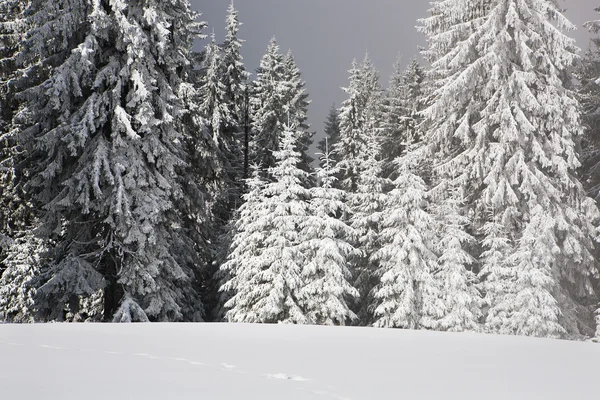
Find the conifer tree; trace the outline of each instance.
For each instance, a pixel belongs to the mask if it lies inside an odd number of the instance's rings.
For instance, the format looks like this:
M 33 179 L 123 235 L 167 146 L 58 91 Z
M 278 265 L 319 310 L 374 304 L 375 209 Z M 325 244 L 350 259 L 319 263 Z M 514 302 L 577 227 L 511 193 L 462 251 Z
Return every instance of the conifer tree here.
M 413 59 L 404 72 L 401 68 L 401 61 L 399 57 L 395 65 L 395 70 L 390 80 L 389 86 L 385 94 L 383 105 L 382 127 L 384 139 L 383 150 L 383 156 L 387 163 L 384 173 L 389 174 L 395 170 L 394 161 L 404 152 L 406 143 L 414 143 L 419 140 L 418 127 L 422 120 L 420 113 L 424 107 L 424 95 L 423 91 L 424 73 L 417 60 Z
M 345 190 L 352 192 L 356 191 L 359 177 L 365 168 L 364 162 L 369 151 L 366 141 L 366 136 L 369 130 L 374 127 L 379 128 L 380 119 L 381 93 L 378 74 L 374 67 L 367 53 L 361 67 L 354 61 L 351 69 L 349 86 L 344 89 L 348 97 L 342 104 L 340 112 L 340 139 L 334 148 L 340 160 L 339 166 L 342 171 L 340 186 Z
M 203 125 L 212 141 L 211 146 L 214 152 L 213 156 L 217 161 L 212 181 L 214 186 L 212 192 L 213 213 L 217 230 L 226 224 L 238 200 L 241 190 L 239 181 L 242 174 L 242 163 L 238 130 L 238 120 L 235 99 L 230 97 L 227 79 L 227 67 L 224 63 L 224 55 L 221 47 L 217 44 L 213 33 L 210 43 L 206 47 L 204 57 L 203 69 L 204 73 L 199 80 L 198 88 L 199 104 L 197 111 L 203 119 Z
M 350 306 L 360 293 L 352 286 L 351 260 L 360 256 L 360 252 L 351 244 L 356 234 L 353 229 L 344 222 L 343 218 L 350 212 L 345 202 L 345 193 L 334 186 L 339 169 L 332 162 L 329 150 L 321 156 L 322 167 L 317 171 L 316 176 L 319 185 L 310 190 L 310 214 L 302 225 L 301 236 L 303 240 L 302 245 L 306 258 L 302 273 L 304 285 L 300 290 L 299 299 L 308 321 L 313 324 L 326 325 L 343 325 L 356 319 L 356 315 L 351 311 Z
M 0 321 L 14 323 L 35 322 L 35 283 L 39 275 L 41 258 L 45 251 L 44 243 L 31 232 L 25 232 L 20 234 L 11 242 L 6 251 L 6 257 L 3 262 L 7 269 L 0 278 Z
M 352 259 L 352 269 L 355 276 L 355 284 L 360 294 L 360 301 L 357 308 L 357 313 L 359 317 L 359 322 L 363 325 L 367 325 L 373 322 L 373 307 L 372 291 L 378 280 L 376 273 L 378 264 L 373 256 L 381 247 L 381 227 L 382 215 L 387 205 L 388 198 L 386 193 L 389 180 L 381 177 L 382 173 L 383 161 L 379 158 L 381 152 L 379 131 L 372 127 L 361 136 L 365 141 L 366 151 L 363 155 L 363 170 L 357 179 L 356 191 L 352 193 L 347 193 L 350 210 L 350 224 L 356 231 L 357 236 L 355 246 L 362 252 Z
M 40 272 L 41 285 L 36 292 L 36 306 L 44 319 L 63 319 L 66 311 L 76 313 L 80 302 L 104 289 L 104 319 L 172 321 L 198 318 L 201 306 L 193 284 L 195 276 L 192 266 L 196 255 L 181 227 L 181 214 L 176 206 L 182 195 L 179 176 L 188 158 L 181 145 L 184 139 L 181 123 L 186 110 L 179 93 L 185 85 L 184 76 L 190 65 L 190 47 L 200 27 L 186 0 L 174 0 L 164 4 L 115 1 L 109 3 L 76 1 L 36 2 L 31 13 L 36 24 L 28 36 L 24 54 L 30 58 L 41 57 L 47 64 L 54 53 L 65 57 L 51 69 L 48 80 L 25 93 L 28 99 L 22 114 L 27 117 L 20 137 L 29 144 L 29 178 L 26 184 L 35 196 L 34 202 L 42 212 L 40 234 L 53 240 L 49 261 Z
M 580 83 L 578 94 L 582 107 L 582 119 L 586 127 L 586 132 L 583 140 L 582 155 L 584 183 L 589 195 L 598 202 L 600 199 L 600 106 L 600 37 L 597 36 L 600 29 L 600 21 L 589 21 L 585 25 L 591 33 L 597 35 L 592 38 L 590 48 L 586 53 L 581 63 L 578 76 Z M 600 13 L 600 8 L 595 10 Z
M 336 157 L 336 153 L 329 150 L 336 148 L 336 144 L 339 142 L 340 134 L 340 127 L 339 112 L 333 104 L 326 119 L 324 129 L 324 138 L 318 142 L 317 147 L 321 154 L 330 153 L 330 158 L 333 163 L 337 163 L 338 158 Z
M 380 248 L 370 258 L 379 266 L 376 274 L 379 281 L 373 291 L 374 303 L 374 326 L 413 329 L 423 328 L 430 329 L 437 329 L 444 310 L 440 283 L 435 276 L 438 266 L 435 245 L 435 232 L 431 229 L 435 224 L 435 218 L 428 211 L 428 195 L 426 186 L 422 179 L 413 172 L 418 161 L 415 153 L 409 152 L 397 160 L 397 177 L 381 214 Z
M 6 256 L 9 248 L 16 236 L 15 231 L 21 231 L 27 222 L 26 217 L 29 213 L 24 196 L 19 186 L 19 172 L 17 167 L 20 157 L 20 152 L 15 139 L 12 121 L 18 104 L 15 96 L 17 89 L 16 83 L 19 79 L 20 62 L 17 58 L 21 42 L 26 32 L 27 23 L 23 13 L 29 2 L 8 0 L 0 3 L 0 277 L 6 267 L 2 261 Z
M 286 90 L 282 83 L 284 71 L 283 57 L 280 52 L 276 41 L 274 37 L 270 42 L 266 53 L 262 58 L 256 74 L 256 78 L 252 85 L 251 105 L 253 136 L 250 149 L 251 162 L 260 165 L 263 169 L 267 170 L 275 165 L 275 158 L 273 153 L 279 146 L 279 140 L 282 133 L 282 122 L 285 114 L 287 122 L 287 114 L 283 109 L 283 94 Z
M 433 326 L 437 330 L 460 332 L 461 331 L 480 331 L 479 321 L 482 315 L 483 300 L 477 285 L 477 277 L 472 270 L 477 260 L 466 250 L 475 244 L 475 239 L 464 229 L 470 222 L 468 216 L 462 215 L 465 201 L 459 191 L 450 183 L 441 187 L 435 188 L 433 192 L 442 192 L 431 208 L 437 226 L 436 230 L 435 249 L 438 256 L 438 270 L 434 278 L 438 282 L 440 291 L 441 317 L 435 320 Z
M 591 317 L 588 306 L 595 301 L 589 278 L 597 273 L 593 252 L 594 224 L 599 215 L 593 201 L 587 198 L 575 171 L 580 165 L 575 144 L 582 135 L 577 101 L 569 88 L 568 73 L 576 59 L 575 41 L 561 32 L 572 27 L 554 0 L 534 0 L 518 2 L 499 0 L 488 2 L 453 0 L 432 2 L 431 17 L 422 22 L 422 31 L 428 36 L 429 48 L 426 53 L 432 64 L 433 102 L 425 112 L 427 135 L 426 141 L 435 163 L 435 178 L 443 181 L 452 177 L 469 202 L 463 215 L 474 215 L 467 229 L 477 234 L 482 244 L 481 277 L 494 292 L 488 315 L 488 328 L 495 332 L 555 337 L 570 334 L 591 333 Z M 505 260 L 499 270 L 497 251 L 504 251 Z M 510 284 L 492 279 L 513 276 Z
M 249 75 L 245 68 L 241 51 L 244 41 L 238 37 L 239 29 L 242 24 L 239 20 L 239 14 L 232 1 L 229 6 L 227 11 L 225 40 L 223 44 L 223 83 L 225 87 L 227 101 L 231 106 L 233 115 L 236 122 L 235 126 L 238 139 L 242 132 L 242 128 L 245 119 L 246 105 L 246 98 L 245 93 L 247 86 L 247 82 Z
M 282 97 L 284 115 L 282 116 L 287 119 L 282 121 L 283 124 L 290 124 L 297 127 L 296 129 L 301 135 L 298 142 L 298 149 L 301 153 L 301 169 L 310 172 L 313 159 L 308 153 L 312 140 L 313 133 L 309 132 L 310 127 L 307 123 L 307 117 L 308 107 L 310 103 L 305 87 L 305 83 L 301 77 L 301 73 L 290 50 L 283 59 L 283 69 L 282 82 L 285 92 Z
M 277 162 L 270 172 L 273 181 L 260 188 L 262 181 L 256 177 L 250 183 L 249 193 L 245 197 L 246 202 L 240 209 L 239 218 L 235 224 L 235 231 L 227 262 L 220 267 L 232 278 L 222 286 L 221 291 L 231 293 L 232 298 L 224 305 L 227 309 L 226 318 L 232 322 L 277 323 L 307 323 L 308 319 L 298 299 L 303 284 L 301 276 L 306 257 L 302 247 L 301 227 L 309 215 L 309 191 L 301 185 L 306 179 L 307 173 L 298 167 L 301 159 L 300 153 L 297 149 L 299 134 L 290 127 L 285 127 L 281 149 L 273 153 Z
M 595 199 L 597 205 L 600 200 L 600 81 L 600 37 L 597 36 L 600 31 L 600 20 L 586 22 L 585 27 L 596 36 L 592 38 L 590 48 L 582 61 L 578 78 L 580 82 L 579 94 L 583 112 L 582 117 L 586 127 L 586 131 L 583 142 L 582 167 L 585 186 L 589 196 Z M 600 338 L 600 308 L 596 313 L 596 336 Z M 600 294 L 600 286 L 596 281 L 596 292 Z M 600 13 L 600 8 L 595 8 L 596 13 Z M 598 245 L 595 253 L 598 254 Z

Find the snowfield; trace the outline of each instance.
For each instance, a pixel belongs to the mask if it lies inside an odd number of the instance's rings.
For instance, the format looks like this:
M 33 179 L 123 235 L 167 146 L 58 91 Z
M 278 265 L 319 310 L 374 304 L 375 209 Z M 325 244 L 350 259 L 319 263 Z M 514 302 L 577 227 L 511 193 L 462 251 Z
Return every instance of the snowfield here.
M 279 399 L 337 399 L 368 400 L 391 399 L 448 399 L 507 400 L 594 399 L 598 392 L 598 366 L 600 362 L 600 346 L 588 343 L 526 338 L 366 328 L 348 328 L 277 325 L 197 324 L 39 324 L 35 325 L 0 325 L 0 398 L 20 400 L 40 399 L 115 400 L 121 399 L 170 400 L 197 399 Z

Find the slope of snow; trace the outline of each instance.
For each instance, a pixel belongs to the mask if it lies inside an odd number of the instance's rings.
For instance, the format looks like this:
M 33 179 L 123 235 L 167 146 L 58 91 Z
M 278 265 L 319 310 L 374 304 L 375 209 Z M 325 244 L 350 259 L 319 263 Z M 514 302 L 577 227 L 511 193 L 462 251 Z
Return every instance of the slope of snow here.
M 36 325 L 0 325 L 0 399 L 114 400 L 125 399 L 164 400 L 203 399 L 287 399 L 359 400 L 404 399 L 516 400 L 595 398 L 597 394 L 598 370 L 600 363 L 600 347 L 594 344 L 540 339 L 415 331 L 276 325 L 199 324 L 40 324 Z

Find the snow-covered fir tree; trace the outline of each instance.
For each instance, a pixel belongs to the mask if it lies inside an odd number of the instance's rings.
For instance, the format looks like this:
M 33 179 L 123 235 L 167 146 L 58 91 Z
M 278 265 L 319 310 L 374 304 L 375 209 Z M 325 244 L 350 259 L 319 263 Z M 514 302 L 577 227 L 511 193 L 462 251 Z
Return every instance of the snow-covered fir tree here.
M 250 146 L 250 162 L 260 165 L 266 170 L 274 166 L 276 161 L 273 153 L 279 146 L 279 142 L 283 129 L 282 123 L 284 114 L 287 122 L 287 114 L 283 109 L 283 101 L 282 96 L 285 91 L 282 78 L 284 71 L 283 57 L 281 53 L 274 37 L 268 45 L 267 51 L 260 61 L 260 66 L 256 73 L 256 78 L 253 82 L 251 90 L 251 110 L 253 137 Z
M 250 74 L 246 71 L 241 53 L 241 49 L 244 41 L 238 37 L 239 29 L 242 24 L 239 20 L 239 14 L 232 1 L 228 7 L 225 27 L 226 31 L 225 40 L 223 44 L 223 64 L 224 70 L 222 79 L 225 87 L 228 103 L 232 106 L 232 110 L 236 123 L 236 131 L 239 137 L 242 133 L 246 110 L 246 97 L 245 93 L 248 79 Z
M 380 122 L 381 92 L 378 73 L 375 69 L 367 52 L 361 66 L 354 60 L 350 72 L 349 85 L 344 89 L 348 97 L 342 104 L 340 111 L 340 135 L 339 142 L 334 146 L 342 173 L 340 185 L 343 189 L 352 192 L 356 191 L 359 177 L 365 169 L 365 160 L 369 151 L 366 141 L 366 136 L 369 130 L 374 126 L 378 127 Z
M 297 149 L 299 134 L 291 127 L 285 127 L 280 150 L 273 152 L 277 163 L 269 170 L 273 180 L 261 189 L 261 179 L 256 176 L 250 183 L 249 192 L 245 197 L 246 202 L 240 209 L 239 218 L 235 223 L 235 231 L 228 259 L 221 267 L 232 278 L 220 288 L 222 292 L 229 292 L 232 296 L 225 305 L 227 309 L 226 318 L 232 322 L 277 323 L 305 323 L 309 322 L 299 300 L 299 293 L 303 286 L 302 276 L 303 268 L 306 264 L 306 256 L 303 246 L 304 239 L 301 235 L 301 228 L 309 216 L 309 192 L 302 184 L 307 178 L 307 173 L 298 167 L 302 157 Z
M 213 212 L 217 220 L 218 227 L 226 224 L 239 198 L 241 189 L 239 180 L 243 172 L 242 160 L 238 129 L 238 111 L 235 103 L 236 99 L 231 97 L 228 86 L 228 67 L 224 63 L 224 55 L 222 49 L 217 43 L 213 32 L 210 43 L 205 48 L 203 71 L 198 86 L 199 105 L 197 111 L 203 119 L 203 125 L 212 140 L 213 157 L 218 161 L 217 168 L 212 179 L 214 186 L 212 193 Z
M 473 215 L 467 231 L 475 233 L 483 245 L 480 276 L 491 293 L 486 327 L 491 331 L 552 337 L 592 332 L 590 306 L 596 301 L 589 278 L 597 274 L 593 251 L 594 224 L 599 216 L 595 204 L 586 195 L 575 173 L 579 165 L 576 144 L 582 134 L 578 104 L 569 88 L 569 73 L 576 59 L 576 43 L 562 32 L 572 28 L 555 0 L 494 1 L 452 0 L 432 2 L 431 18 L 423 20 L 421 29 L 428 36 L 429 48 L 425 53 L 432 64 L 433 102 L 425 111 L 428 147 L 435 164 L 435 175 L 438 182 L 452 178 L 467 200 L 463 215 Z M 498 252 L 502 252 L 504 259 L 499 261 Z M 501 277 L 510 277 L 510 285 Z
M 585 25 L 595 37 L 592 38 L 590 48 L 586 53 L 581 62 L 578 75 L 580 83 L 578 92 L 580 101 L 582 106 L 582 119 L 586 128 L 582 149 L 582 155 L 584 182 L 589 195 L 598 202 L 600 199 L 600 38 L 598 34 L 600 31 L 600 21 L 589 21 Z M 600 13 L 600 8 L 595 10 Z
M 340 128 L 339 111 L 334 104 L 330 109 L 329 113 L 325 122 L 324 129 L 324 138 L 319 141 L 317 145 L 317 148 L 321 154 L 329 153 L 329 157 L 333 163 L 337 163 L 338 158 L 337 158 L 335 153 L 330 149 L 334 149 L 339 141 L 340 135 Z M 320 167 L 323 167 L 322 162 Z
M 301 153 L 301 162 L 300 167 L 307 172 L 311 171 L 310 163 L 314 160 L 308 153 L 312 140 L 313 133 L 309 132 L 310 127 L 307 123 L 307 119 L 308 107 L 310 103 L 305 87 L 305 83 L 302 79 L 301 74 L 293 55 L 290 49 L 283 59 L 283 70 L 282 81 L 284 88 L 284 93 L 282 97 L 284 116 L 288 120 L 281 121 L 285 124 L 289 124 L 297 127 L 296 129 L 301 135 L 298 142 L 298 149 Z
M 15 230 L 21 230 L 26 223 L 24 197 L 18 184 L 20 172 L 16 169 L 19 162 L 20 154 L 14 135 L 12 120 L 18 104 L 15 95 L 18 87 L 16 83 L 19 79 L 20 63 L 16 56 L 19 50 L 20 44 L 26 32 L 27 22 L 23 16 L 23 12 L 29 2 L 10 0 L 0 3 L 0 277 L 4 269 L 4 265 L 1 260 L 5 258 L 7 250 L 15 236 Z
M 420 113 L 424 107 L 424 72 L 417 60 L 413 59 L 406 69 L 402 70 L 401 58 L 398 58 L 387 90 L 384 97 L 382 114 L 382 126 L 384 141 L 382 148 L 384 158 L 387 162 L 385 174 L 390 174 L 395 170 L 394 161 L 404 152 L 406 143 L 412 143 L 420 139 L 417 130 L 422 119 Z
M 378 268 L 376 272 L 378 283 L 373 290 L 374 326 L 383 327 L 414 329 L 422 328 L 435 329 L 439 327 L 439 321 L 444 315 L 444 305 L 442 301 L 441 282 L 435 277 L 438 267 L 435 245 L 435 218 L 428 211 L 429 200 L 426 186 L 422 179 L 414 173 L 419 159 L 414 152 L 409 152 L 396 161 L 398 172 L 393 188 L 388 195 L 380 216 L 380 247 L 370 258 Z
M 316 175 L 318 185 L 310 190 L 310 214 L 302 224 L 301 238 L 305 256 L 305 264 L 302 271 L 302 277 L 304 284 L 299 293 L 299 300 L 309 323 L 323 325 L 342 325 L 357 319 L 350 306 L 357 300 L 359 293 L 351 283 L 352 279 L 351 264 L 352 259 L 360 257 L 360 251 L 351 245 L 357 233 L 344 222 L 344 216 L 350 213 L 345 201 L 345 193 L 334 187 L 339 168 L 332 161 L 330 152 L 327 147 L 321 158 L 322 167 L 317 170 Z
M 468 216 L 463 215 L 465 201 L 458 189 L 454 187 L 452 182 L 446 182 L 440 187 L 434 188 L 433 193 L 437 193 L 432 210 L 436 228 L 435 249 L 438 255 L 438 270 L 434 278 L 438 282 L 440 293 L 440 318 L 433 321 L 433 328 L 437 330 L 460 332 L 461 331 L 479 331 L 484 302 L 477 284 L 477 277 L 473 270 L 477 260 L 467 251 L 474 245 L 475 239 L 465 230 L 470 223 Z
M 36 237 L 32 232 L 22 232 L 14 239 L 8 248 L 3 263 L 7 268 L 0 278 L 0 321 L 14 323 L 34 322 L 36 313 L 35 304 L 35 287 L 42 261 L 41 257 L 45 252 L 44 242 Z
M 62 1 L 32 1 L 33 27 L 24 46 L 24 56 L 47 63 L 53 54 L 65 55 L 64 60 L 54 57 L 48 80 L 24 93 L 29 98 L 21 112 L 26 125 L 20 136 L 29 145 L 29 178 L 25 185 L 35 194 L 34 203 L 41 211 L 41 227 L 36 231 L 53 241 L 49 261 L 40 272 L 41 285 L 36 291 L 36 305 L 43 319 L 60 320 L 83 300 L 104 289 L 104 319 L 169 321 L 198 319 L 202 307 L 195 290 L 195 252 L 181 227 L 182 216 L 176 206 L 182 195 L 180 180 L 187 158 L 182 145 L 184 138 L 181 122 L 186 110 L 180 96 L 190 64 L 190 49 L 200 27 L 186 0 L 171 0 L 163 3 Z
M 352 271 L 355 277 L 355 285 L 360 294 L 360 300 L 356 308 L 360 325 L 367 325 L 373 322 L 373 307 L 372 290 L 379 280 L 375 273 L 379 265 L 372 256 L 380 249 L 381 244 L 382 214 L 387 206 L 388 199 L 386 192 L 390 181 L 382 177 L 383 162 L 380 158 L 381 148 L 381 138 L 378 130 L 372 126 L 362 133 L 361 137 L 365 142 L 365 151 L 362 155 L 363 170 L 357 178 L 356 192 L 347 192 L 347 200 L 350 210 L 350 224 L 356 231 L 355 247 L 362 251 L 352 259 Z
M 579 94 L 583 109 L 583 118 L 586 128 L 583 144 L 583 165 L 584 183 L 589 195 L 596 200 L 597 204 L 600 199 L 600 36 L 600 19 L 586 22 L 585 27 L 596 36 L 592 38 L 592 43 L 581 64 L 580 72 L 578 77 L 580 82 Z M 600 309 L 596 313 L 596 336 L 600 338 Z M 600 286 L 596 283 L 597 293 L 600 293 Z M 600 13 L 600 8 L 595 8 L 596 13 Z M 595 253 L 598 254 L 598 245 Z

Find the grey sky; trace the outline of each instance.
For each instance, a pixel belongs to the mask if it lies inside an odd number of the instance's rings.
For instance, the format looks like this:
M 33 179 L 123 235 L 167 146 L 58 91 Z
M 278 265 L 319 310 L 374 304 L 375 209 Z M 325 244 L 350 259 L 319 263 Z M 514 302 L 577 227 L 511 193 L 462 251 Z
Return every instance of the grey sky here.
M 243 50 L 246 68 L 254 73 L 271 37 L 275 36 L 283 52 L 291 49 L 302 72 L 312 102 L 309 111 L 309 122 L 319 135 L 330 107 L 334 103 L 338 106 L 344 99 L 344 93 L 339 89 L 347 84 L 348 71 L 353 58 L 362 59 L 367 49 L 381 74 L 382 83 L 386 85 L 397 55 L 401 55 L 405 64 L 417 53 L 417 46 L 425 44 L 423 36 L 416 31 L 417 19 L 427 16 L 429 0 L 235 0 L 243 25 L 239 36 L 246 41 Z M 563 5 L 568 9 L 567 16 L 580 28 L 572 35 L 578 40 L 579 46 L 585 48 L 589 37 L 581 26 L 583 22 L 595 18 L 594 8 L 600 6 L 600 0 L 566 0 Z M 202 13 L 202 19 L 209 23 L 209 33 L 213 28 L 220 42 L 224 35 L 223 27 L 229 0 L 191 0 L 193 8 Z

